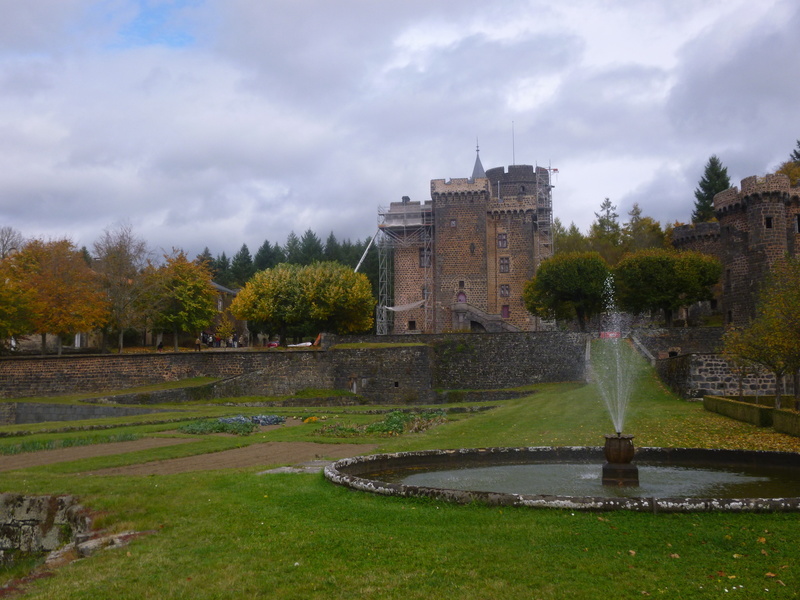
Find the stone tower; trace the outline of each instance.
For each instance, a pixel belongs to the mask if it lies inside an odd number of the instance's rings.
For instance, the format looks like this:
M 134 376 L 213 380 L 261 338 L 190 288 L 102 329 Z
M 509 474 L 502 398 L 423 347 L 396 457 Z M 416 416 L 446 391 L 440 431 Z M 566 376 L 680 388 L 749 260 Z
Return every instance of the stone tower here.
M 548 169 L 526 165 L 515 165 L 484 170 L 478 154 L 471 178 L 431 180 L 431 200 L 422 204 L 405 199 L 400 203 L 393 203 L 382 215 L 382 228 L 385 236 L 391 238 L 393 257 L 393 307 L 403 309 L 394 312 L 393 333 L 461 331 L 506 331 L 535 330 L 539 321 L 526 311 L 522 297 L 524 285 L 534 274 L 541 261 L 552 255 L 551 231 L 552 213 L 550 173 Z
M 741 191 L 735 186 L 714 196 L 714 207 L 720 230 L 721 259 L 723 266 L 723 283 L 722 306 L 726 324 L 745 325 L 754 317 L 759 291 L 765 277 L 777 262 L 787 256 L 796 257 L 800 248 L 800 187 L 791 187 L 789 178 L 781 173 L 762 177 L 752 176 L 741 180 Z

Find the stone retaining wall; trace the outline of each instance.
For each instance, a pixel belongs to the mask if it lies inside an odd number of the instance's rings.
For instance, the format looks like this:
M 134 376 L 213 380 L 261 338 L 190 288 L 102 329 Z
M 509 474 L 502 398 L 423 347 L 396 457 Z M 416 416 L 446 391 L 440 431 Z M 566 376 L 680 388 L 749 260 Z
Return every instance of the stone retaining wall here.
M 156 412 L 165 412 L 161 410 L 141 408 L 132 408 L 113 406 L 87 406 L 68 404 L 20 403 L 3 403 L 8 407 L 13 406 L 13 411 L 7 411 L 5 415 L 6 421 L 0 420 L 0 424 L 26 424 L 53 421 L 67 421 L 146 414 Z M 1 419 L 4 414 L 0 414 Z
M 657 360 L 655 366 L 660 378 L 675 392 L 685 398 L 700 397 L 708 395 L 735 396 L 739 394 L 740 386 L 744 394 L 750 396 L 764 396 L 775 395 L 775 377 L 770 373 L 764 373 L 759 376 L 742 377 L 741 381 L 723 356 L 718 354 L 691 354 L 687 355 Z M 784 394 L 793 394 L 792 380 L 788 377 L 785 382 Z
M 372 402 L 410 403 L 434 401 L 436 389 L 498 389 L 521 386 L 539 382 L 584 380 L 585 335 L 556 332 L 471 334 L 425 336 L 397 336 L 401 342 L 423 342 L 417 346 L 335 348 L 337 342 L 390 342 L 389 336 L 326 339 L 324 348 L 290 351 L 238 351 L 87 356 L 14 358 L 0 360 L 0 399 L 39 395 L 44 396 L 80 392 L 98 392 L 202 376 L 223 378 L 210 393 L 215 397 L 258 395 L 287 395 L 309 388 L 350 390 Z M 201 396 L 209 393 L 208 388 L 201 388 L 188 394 Z

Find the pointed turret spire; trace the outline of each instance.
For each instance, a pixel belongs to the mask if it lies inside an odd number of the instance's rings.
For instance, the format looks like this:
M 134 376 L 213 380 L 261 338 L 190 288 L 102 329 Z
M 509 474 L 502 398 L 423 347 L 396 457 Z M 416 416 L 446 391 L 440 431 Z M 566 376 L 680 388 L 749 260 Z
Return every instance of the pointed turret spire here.
M 479 154 L 479 146 L 476 139 L 476 159 L 473 170 L 472 177 L 473 180 L 479 178 L 486 178 L 486 174 L 481 162 Z

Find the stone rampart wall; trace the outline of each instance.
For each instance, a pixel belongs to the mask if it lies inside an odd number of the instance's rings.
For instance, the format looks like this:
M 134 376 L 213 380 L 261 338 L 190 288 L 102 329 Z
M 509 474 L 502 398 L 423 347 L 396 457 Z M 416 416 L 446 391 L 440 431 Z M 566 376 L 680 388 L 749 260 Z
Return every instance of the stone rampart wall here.
M 751 376 L 740 378 L 731 368 L 727 360 L 720 354 L 690 354 L 656 361 L 656 369 L 660 377 L 673 391 L 686 398 L 701 397 L 706 395 L 735 396 L 739 394 L 740 386 L 744 395 L 753 396 L 764 396 L 775 395 L 775 377 L 770 373 L 764 373 L 758 376 Z M 784 393 L 791 394 L 793 387 L 791 381 L 787 378 Z
M 720 327 L 699 327 L 695 328 L 647 329 L 637 329 L 632 334 L 650 353 L 655 358 L 667 358 L 672 353 L 679 355 L 695 353 L 716 353 L 721 348 L 724 329 Z
M 402 346 L 379 348 L 334 348 L 337 338 L 331 336 L 325 342 L 326 350 L 291 351 L 239 351 L 109 356 L 90 356 L 8 359 L 0 360 L 0 398 L 11 398 L 38 395 L 45 396 L 86 391 L 99 392 L 200 376 L 218 377 L 227 380 L 215 386 L 214 396 L 268 395 L 292 394 L 306 388 L 350 390 L 374 402 L 399 402 L 432 401 L 435 389 L 499 389 L 547 381 L 583 380 L 585 376 L 584 359 L 585 337 L 579 334 L 556 332 L 495 334 L 456 334 L 338 338 L 342 342 L 421 342 L 420 346 Z

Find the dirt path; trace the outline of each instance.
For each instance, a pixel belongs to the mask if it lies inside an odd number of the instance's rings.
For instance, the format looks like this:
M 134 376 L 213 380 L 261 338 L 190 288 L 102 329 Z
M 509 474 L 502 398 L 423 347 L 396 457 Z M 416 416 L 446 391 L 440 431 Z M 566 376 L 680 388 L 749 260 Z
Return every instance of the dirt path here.
M 124 442 L 107 443 L 32 452 L 8 456 L 0 456 L 0 471 L 7 471 L 78 460 L 88 458 L 132 452 L 197 441 L 193 439 L 181 438 L 145 438 L 139 440 Z
M 325 459 L 331 460 L 373 452 L 378 446 L 374 444 L 330 444 L 307 442 L 266 442 L 235 449 L 106 469 L 85 473 L 89 475 L 134 475 L 172 474 L 193 471 L 198 471 L 292 464 Z M 183 438 L 156 437 L 127 442 L 109 443 L 26 453 L 12 456 L 0 456 L 0 472 L 96 457 L 127 453 L 172 445 L 199 441 L 199 438 Z M 260 427 L 260 433 L 283 427 L 300 425 L 303 421 L 288 419 L 285 424 Z M 220 437 L 229 434 L 212 434 Z
M 89 475 L 129 475 L 136 476 L 174 474 L 192 471 L 199 471 L 299 463 L 319 459 L 335 459 L 373 452 L 378 446 L 373 444 L 324 444 L 309 442 L 266 442 L 235 449 L 200 455 L 106 469 L 85 473 Z

